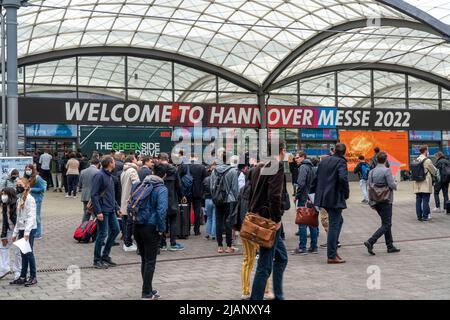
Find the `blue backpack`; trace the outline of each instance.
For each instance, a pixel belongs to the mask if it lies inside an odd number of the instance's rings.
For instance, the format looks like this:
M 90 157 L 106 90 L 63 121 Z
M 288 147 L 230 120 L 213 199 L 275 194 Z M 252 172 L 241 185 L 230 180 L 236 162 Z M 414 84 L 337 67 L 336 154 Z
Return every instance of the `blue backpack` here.
M 138 224 L 144 224 L 149 221 L 150 217 L 149 203 L 153 189 L 153 183 L 148 183 L 143 182 L 141 183 L 137 183 L 133 185 L 131 191 L 130 196 L 127 203 L 127 209 L 128 215 L 132 217 L 133 223 Z
M 187 197 L 191 197 L 192 196 L 193 188 L 193 180 L 194 180 L 191 174 L 190 173 L 190 167 L 191 166 L 187 165 L 187 170 L 186 174 L 182 177 L 181 178 L 181 189 L 183 196 Z
M 362 179 L 367 181 L 369 177 L 369 173 L 371 169 L 369 165 L 370 164 L 364 163 L 361 166 L 361 175 Z

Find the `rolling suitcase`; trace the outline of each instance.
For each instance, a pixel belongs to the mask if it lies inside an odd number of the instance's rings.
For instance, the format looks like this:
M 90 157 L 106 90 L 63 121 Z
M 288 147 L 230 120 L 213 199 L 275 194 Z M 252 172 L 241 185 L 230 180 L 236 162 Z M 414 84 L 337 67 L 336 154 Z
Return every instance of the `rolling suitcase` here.
M 178 238 L 182 239 L 186 239 L 190 234 L 190 226 L 191 228 L 190 219 L 190 212 L 188 204 L 180 204 L 179 207 L 179 213 L 177 216 L 176 220 L 177 230 L 177 234 Z

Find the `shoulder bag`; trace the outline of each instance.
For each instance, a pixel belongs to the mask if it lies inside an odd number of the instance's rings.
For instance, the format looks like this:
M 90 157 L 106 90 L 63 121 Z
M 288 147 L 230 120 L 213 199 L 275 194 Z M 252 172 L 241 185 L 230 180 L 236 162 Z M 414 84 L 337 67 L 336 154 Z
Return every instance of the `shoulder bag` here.
M 296 215 L 295 224 L 300 225 L 306 225 L 312 227 L 318 227 L 319 225 L 318 216 L 318 212 L 316 211 L 312 202 L 308 200 L 305 205 L 304 207 L 298 207 L 297 210 Z
M 391 190 L 387 184 L 382 185 L 380 184 L 375 184 L 373 181 L 373 170 L 372 170 L 369 175 L 371 183 L 368 183 L 368 190 L 369 200 L 373 203 L 380 203 L 389 201 L 391 192 Z

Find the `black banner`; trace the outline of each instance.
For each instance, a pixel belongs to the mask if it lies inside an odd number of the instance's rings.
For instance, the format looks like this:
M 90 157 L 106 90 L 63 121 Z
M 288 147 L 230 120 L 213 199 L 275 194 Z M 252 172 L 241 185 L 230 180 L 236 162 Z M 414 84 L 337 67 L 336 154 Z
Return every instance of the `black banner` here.
M 260 111 L 257 105 L 217 104 L 206 104 L 186 103 L 96 100 L 33 98 L 19 98 L 19 124 L 69 124 L 92 125 L 139 125 L 169 127 L 174 126 L 188 127 L 200 123 L 206 127 L 237 127 L 258 128 L 260 124 Z M 331 108 L 321 107 L 294 106 L 267 106 L 268 127 L 277 128 L 322 128 L 388 130 L 450 130 L 450 110 L 378 109 Z

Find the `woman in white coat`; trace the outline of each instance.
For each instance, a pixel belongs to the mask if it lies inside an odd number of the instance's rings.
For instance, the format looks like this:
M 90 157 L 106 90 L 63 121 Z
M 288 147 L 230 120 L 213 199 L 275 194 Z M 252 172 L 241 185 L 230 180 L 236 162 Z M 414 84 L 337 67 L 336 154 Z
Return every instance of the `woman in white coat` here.
M 22 259 L 22 268 L 20 277 L 11 283 L 14 285 L 24 285 L 27 287 L 37 284 L 35 259 L 33 249 L 34 239 L 36 232 L 37 225 L 36 218 L 36 204 L 34 198 L 30 195 L 31 189 L 27 178 L 22 178 L 17 181 L 16 189 L 19 199 L 17 205 L 17 219 L 13 234 L 12 241 L 14 242 L 18 239 L 24 238 L 30 244 L 32 251 L 25 254 L 21 253 Z M 26 279 L 29 267 L 30 271 L 30 278 Z

